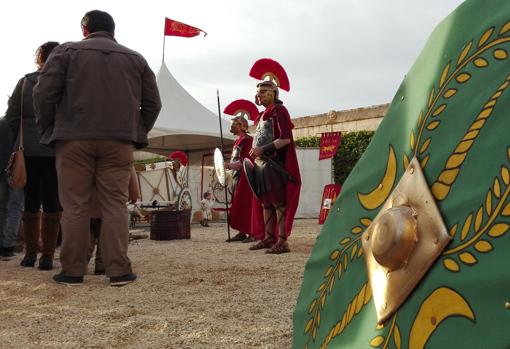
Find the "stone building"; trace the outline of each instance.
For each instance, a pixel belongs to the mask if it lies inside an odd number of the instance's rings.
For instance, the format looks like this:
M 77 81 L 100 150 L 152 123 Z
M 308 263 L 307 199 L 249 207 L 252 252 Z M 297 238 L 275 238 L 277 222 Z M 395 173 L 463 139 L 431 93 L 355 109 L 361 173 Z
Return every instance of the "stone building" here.
M 295 127 L 293 131 L 294 139 L 305 137 L 318 136 L 322 133 L 339 131 L 343 132 L 364 131 L 370 130 L 375 131 L 378 127 L 390 105 L 388 104 L 382 104 L 373 106 L 347 110 L 337 111 L 333 110 L 329 112 L 321 114 L 295 118 L 292 121 Z

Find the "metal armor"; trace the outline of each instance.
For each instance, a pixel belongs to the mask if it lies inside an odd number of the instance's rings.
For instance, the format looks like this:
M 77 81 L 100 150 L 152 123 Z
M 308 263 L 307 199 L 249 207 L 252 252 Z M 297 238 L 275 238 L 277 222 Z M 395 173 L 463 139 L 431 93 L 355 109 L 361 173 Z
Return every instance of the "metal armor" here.
M 260 119 L 257 126 L 253 140 L 253 147 L 260 147 L 273 142 L 273 125 L 272 118 L 268 118 L 267 120 Z

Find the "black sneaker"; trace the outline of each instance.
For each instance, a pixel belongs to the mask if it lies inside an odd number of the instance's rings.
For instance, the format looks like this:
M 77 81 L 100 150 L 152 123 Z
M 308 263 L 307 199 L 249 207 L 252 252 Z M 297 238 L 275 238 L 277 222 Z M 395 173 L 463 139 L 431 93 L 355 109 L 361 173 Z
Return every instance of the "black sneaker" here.
M 56 283 L 68 285 L 72 285 L 74 286 L 83 284 L 83 276 L 67 276 L 62 272 L 60 272 L 60 273 L 53 276 L 53 279 Z
M 1 247 L 0 257 L 1 257 L 0 259 L 4 261 L 8 261 L 14 258 L 12 257 L 15 257 L 14 248 L 14 247 L 3 247 L 2 249 Z
M 37 258 L 36 254 L 26 254 L 20 263 L 21 266 L 26 267 L 34 267 Z
M 135 281 L 137 279 L 137 275 L 131 272 L 122 276 L 114 277 L 110 277 L 110 286 L 123 286 Z
M 39 260 L 39 264 L 38 268 L 41 270 L 52 270 L 53 268 L 53 258 L 50 256 L 46 255 L 42 255 L 40 259 Z

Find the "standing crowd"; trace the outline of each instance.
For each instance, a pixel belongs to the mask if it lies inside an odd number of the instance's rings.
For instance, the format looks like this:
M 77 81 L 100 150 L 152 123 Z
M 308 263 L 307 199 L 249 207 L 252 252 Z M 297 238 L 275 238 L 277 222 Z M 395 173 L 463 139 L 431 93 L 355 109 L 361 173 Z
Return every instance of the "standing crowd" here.
M 148 144 L 147 134 L 152 128 L 162 107 L 154 73 L 142 55 L 118 43 L 115 39 L 115 22 L 107 12 L 95 10 L 85 14 L 81 21 L 83 40 L 63 43 L 47 42 L 36 50 L 37 71 L 27 74 L 19 80 L 9 100 L 5 117 L 0 120 L 2 169 L 6 167 L 11 151 L 21 145 L 25 155 L 27 182 L 23 189 L 8 186 L 6 174 L 2 171 L 0 178 L 0 245 L 2 260 L 13 257 L 21 216 L 26 251 L 20 266 L 35 267 L 39 251 L 38 269 L 51 271 L 58 238 L 61 231 L 60 260 L 63 269 L 53 277 L 55 282 L 72 285 L 82 284 L 90 255 L 91 242 L 97 239 L 102 265 L 96 265 L 96 274 L 105 273 L 112 286 L 121 286 L 136 280 L 127 253 L 129 237 L 126 203 L 128 199 L 128 187 L 131 176 L 134 149 L 142 148 Z

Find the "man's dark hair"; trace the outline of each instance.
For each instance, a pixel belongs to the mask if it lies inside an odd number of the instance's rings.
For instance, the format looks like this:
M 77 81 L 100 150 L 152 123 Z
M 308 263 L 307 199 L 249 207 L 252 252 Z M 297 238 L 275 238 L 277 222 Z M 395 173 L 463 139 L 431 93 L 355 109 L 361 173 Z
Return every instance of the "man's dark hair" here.
M 106 31 L 114 35 L 115 27 L 115 23 L 112 16 L 106 12 L 98 10 L 93 10 L 86 13 L 82 19 L 81 24 L 84 28 L 85 26 L 90 34 L 98 31 Z

